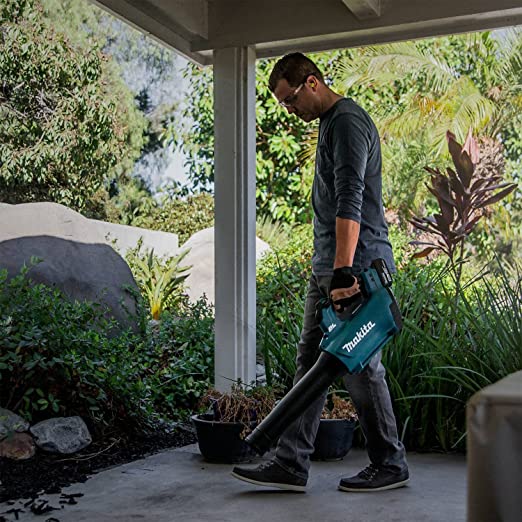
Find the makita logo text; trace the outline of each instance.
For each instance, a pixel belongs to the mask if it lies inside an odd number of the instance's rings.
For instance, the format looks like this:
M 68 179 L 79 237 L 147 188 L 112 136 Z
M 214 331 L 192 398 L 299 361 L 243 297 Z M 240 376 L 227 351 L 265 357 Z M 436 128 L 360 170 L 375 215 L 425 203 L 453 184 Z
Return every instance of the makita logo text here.
M 341 347 L 345 350 L 350 353 L 370 331 L 375 327 L 375 323 L 369 321 L 368 323 L 362 326 L 351 341 L 350 341 Z
M 334 329 L 336 328 L 336 324 L 334 323 L 333 323 L 329 325 L 328 328 L 328 332 L 330 332 Z

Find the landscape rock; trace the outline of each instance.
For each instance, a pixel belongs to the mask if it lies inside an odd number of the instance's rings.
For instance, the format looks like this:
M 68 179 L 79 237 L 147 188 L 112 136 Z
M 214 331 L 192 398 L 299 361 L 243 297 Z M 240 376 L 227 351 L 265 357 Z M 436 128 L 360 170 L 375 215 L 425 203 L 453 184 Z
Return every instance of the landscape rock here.
M 60 204 L 51 202 L 34 202 L 15 205 L 0 203 L 0 222 L 7 222 L 15 216 L 18 220 L 15 228 L 8 227 L 4 230 L 0 230 L 0 241 L 17 237 L 39 235 L 47 235 L 64 239 L 81 238 L 81 242 L 106 244 L 112 247 L 121 255 L 125 255 L 130 249 L 134 249 L 141 242 L 143 250 L 149 250 L 153 248 L 156 256 L 167 257 L 175 255 L 179 248 L 178 236 L 173 233 L 147 229 L 139 227 L 124 225 L 86 218 Z M 40 220 L 39 216 L 44 216 L 45 220 Z
M 68 454 L 74 453 L 88 446 L 92 441 L 89 431 L 84 421 L 78 416 L 72 417 L 59 417 L 41 421 L 30 428 L 30 432 L 34 435 L 36 444 L 40 449 L 50 452 Z
M 137 330 L 136 311 L 136 303 L 131 291 L 139 292 L 130 269 L 124 259 L 110 246 L 104 243 L 104 239 L 88 219 L 62 205 L 33 203 L 17 205 L 0 205 L 0 269 L 7 269 L 9 279 L 19 274 L 21 268 L 25 265 L 29 266 L 32 255 L 44 260 L 30 269 L 28 275 L 34 282 L 57 288 L 70 300 L 99 302 L 107 307 L 107 316 L 114 317 L 122 328 L 130 327 Z
M 187 240 L 180 248 L 180 250 L 191 249 L 183 261 L 183 265 L 191 265 L 190 273 L 189 277 L 185 280 L 185 285 L 186 291 L 191 301 L 196 301 L 205 294 L 210 303 L 215 303 L 214 262 L 214 228 L 210 227 L 196 233 Z M 256 237 L 256 260 L 259 260 L 270 248 L 269 244 Z
M 26 432 L 29 428 L 29 423 L 23 419 L 23 418 L 7 409 L 0 408 L 0 440 L 7 436 L 13 432 Z
M 34 441 L 28 433 L 19 433 L 15 432 L 0 441 L 0 457 L 4 457 L 16 460 L 25 460 L 34 456 L 36 450 Z

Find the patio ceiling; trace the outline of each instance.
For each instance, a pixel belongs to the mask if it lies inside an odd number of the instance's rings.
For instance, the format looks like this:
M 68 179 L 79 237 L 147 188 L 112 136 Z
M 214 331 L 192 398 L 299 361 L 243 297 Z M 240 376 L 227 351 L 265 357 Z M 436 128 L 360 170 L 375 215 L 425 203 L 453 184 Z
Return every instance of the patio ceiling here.
M 311 52 L 470 31 L 474 31 L 522 24 L 522 1 L 516 0 L 262 0 L 97 0 L 96 3 L 190 59 L 201 64 L 212 64 L 212 51 L 218 49 L 249 46 L 254 48 L 257 57 L 279 56 L 289 51 Z

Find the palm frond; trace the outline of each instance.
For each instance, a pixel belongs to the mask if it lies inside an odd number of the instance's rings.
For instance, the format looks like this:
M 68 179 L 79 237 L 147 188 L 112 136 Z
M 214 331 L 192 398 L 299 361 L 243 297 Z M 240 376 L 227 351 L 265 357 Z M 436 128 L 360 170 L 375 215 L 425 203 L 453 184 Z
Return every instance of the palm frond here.
M 446 131 L 451 128 L 458 141 L 464 142 L 470 127 L 474 134 L 488 134 L 489 124 L 496 117 L 497 107 L 494 102 L 482 94 L 473 81 L 467 77 L 463 76 L 454 83 L 445 95 L 438 100 L 438 113 L 431 120 L 432 151 L 438 157 L 446 155 Z
M 522 77 L 522 29 L 518 28 L 511 28 L 502 32 L 502 36 L 498 40 L 498 58 L 495 63 L 499 66 L 495 71 L 496 75 L 505 80 L 509 80 L 518 79 L 519 84 Z
M 383 121 L 381 125 L 381 131 L 384 137 L 390 136 L 396 138 L 407 138 L 413 136 L 418 133 L 423 131 L 425 124 L 425 120 L 422 115 L 420 107 L 417 105 L 413 105 L 399 115 L 393 116 Z
M 315 160 L 315 152 L 317 147 L 318 139 L 318 129 L 315 125 L 314 127 L 307 130 L 302 148 L 299 154 L 298 153 L 298 158 L 304 169 L 308 169 L 312 167 L 312 164 Z
M 378 46 L 372 46 L 365 48 L 362 59 L 354 60 L 344 60 L 338 67 L 338 72 L 342 79 L 341 83 L 346 90 L 356 84 L 367 85 L 371 84 L 375 87 L 385 86 L 394 81 L 398 81 L 411 77 L 422 81 L 425 87 L 441 93 L 457 76 L 455 72 L 445 60 L 437 57 L 430 53 L 421 49 L 415 42 L 408 41 Z
M 470 127 L 475 134 L 483 133 L 488 124 L 495 116 L 497 108 L 494 102 L 482 94 L 473 81 L 466 77 L 461 77 L 441 100 L 441 108 L 446 116 L 445 129 L 452 129 L 458 140 L 464 141 L 467 133 Z

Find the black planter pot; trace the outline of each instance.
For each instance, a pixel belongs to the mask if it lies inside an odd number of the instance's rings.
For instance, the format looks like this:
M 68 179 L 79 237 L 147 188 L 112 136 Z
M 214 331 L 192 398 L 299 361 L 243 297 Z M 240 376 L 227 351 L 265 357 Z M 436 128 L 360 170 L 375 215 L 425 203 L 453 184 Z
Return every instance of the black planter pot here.
M 212 414 L 201 414 L 190 417 L 195 427 L 200 451 L 205 460 L 216 463 L 235 463 L 248 462 L 252 460 L 256 457 L 256 452 L 239 437 L 245 425 L 240 423 L 215 421 Z
M 321 419 L 315 442 L 315 450 L 311 457 L 312 460 L 321 460 L 328 461 L 341 460 L 349 451 L 352 445 L 353 433 L 356 425 L 356 421 L 345 419 Z

